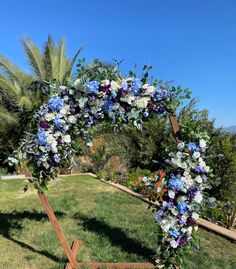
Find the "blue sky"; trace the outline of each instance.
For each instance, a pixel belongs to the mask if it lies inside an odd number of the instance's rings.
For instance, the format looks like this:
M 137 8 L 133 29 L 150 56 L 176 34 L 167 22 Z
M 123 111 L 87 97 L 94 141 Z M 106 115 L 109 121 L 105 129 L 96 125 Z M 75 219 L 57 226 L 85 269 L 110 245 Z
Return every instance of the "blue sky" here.
M 236 85 L 236 0 L 200 0 L 196 1 L 182 0 L 119 0 L 115 1 L 109 0 L 88 0 L 84 1 L 68 0 L 0 0 L 1 8 L 0 45 L 0 52 L 25 69 L 29 69 L 19 42 L 20 36 L 27 36 L 34 40 L 39 46 L 43 45 L 49 33 L 57 40 L 61 37 L 66 37 L 68 45 L 68 53 L 71 57 L 80 45 L 86 46 L 81 56 L 87 59 L 100 58 L 109 61 L 113 59 L 123 59 L 122 69 L 124 72 L 137 63 L 140 68 L 145 64 L 149 64 L 155 67 L 155 76 L 164 80 L 174 80 L 174 84 L 190 88 L 194 96 L 199 97 L 200 101 L 199 108 L 207 108 L 210 112 L 210 118 L 216 118 L 216 126 L 224 125 L 225 126 L 236 125 Z

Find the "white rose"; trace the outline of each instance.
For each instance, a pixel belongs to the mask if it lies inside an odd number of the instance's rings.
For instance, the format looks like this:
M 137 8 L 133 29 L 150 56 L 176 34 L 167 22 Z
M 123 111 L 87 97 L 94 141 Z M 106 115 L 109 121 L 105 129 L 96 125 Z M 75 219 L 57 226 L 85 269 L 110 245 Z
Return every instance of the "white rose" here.
M 172 248 L 177 248 L 178 246 L 178 245 L 177 241 L 173 240 L 172 241 L 171 239 L 170 244 Z
M 110 86 L 111 90 L 116 91 L 119 89 L 119 84 L 115 81 L 111 81 L 111 82 Z
M 136 103 L 137 107 L 142 108 L 140 109 L 145 108 L 146 108 L 148 104 L 149 98 L 143 97 L 144 98 L 139 98 Z
M 73 82 L 75 83 L 73 83 L 75 88 L 77 89 L 81 83 L 81 81 L 82 80 L 78 79 Z
M 75 116 L 71 115 L 68 117 L 68 121 L 72 124 L 73 124 L 77 121 L 76 120 Z
M 143 87 L 145 90 L 145 95 L 149 95 L 153 93 L 154 91 L 155 93 L 155 87 L 153 85 L 145 84 L 145 89 L 143 85 Z
M 195 179 L 196 182 L 198 183 L 202 183 L 202 179 L 201 176 L 198 175 Z
M 177 146 L 179 150 L 181 150 L 185 147 L 185 143 L 184 142 L 180 142 L 180 144 L 179 142 Z
M 174 199 L 175 195 L 175 192 L 171 191 L 173 190 L 168 190 L 168 196 L 172 199 Z
M 194 152 L 193 157 L 195 159 L 199 158 L 200 157 L 200 153 L 198 152 Z
M 109 80 L 105 80 L 101 81 L 101 84 L 99 85 L 103 86 L 107 86 L 111 83 L 110 82 Z
M 198 191 L 195 196 L 194 199 L 194 201 L 198 202 L 196 203 L 201 203 L 203 199 L 203 198 L 202 194 Z
M 201 148 L 207 147 L 206 146 L 206 141 L 204 139 L 200 139 L 199 144 Z
M 210 168 L 209 166 L 205 166 L 205 168 L 204 168 L 206 172 L 209 172 Z
M 198 220 L 199 218 L 199 214 L 198 214 L 195 212 L 192 213 L 192 217 L 194 220 Z
M 45 116 L 45 120 L 48 121 L 50 121 L 54 119 L 55 117 L 55 113 L 47 113 Z
M 71 143 L 71 139 L 70 135 L 66 135 L 62 137 L 62 140 L 63 142 L 68 144 Z

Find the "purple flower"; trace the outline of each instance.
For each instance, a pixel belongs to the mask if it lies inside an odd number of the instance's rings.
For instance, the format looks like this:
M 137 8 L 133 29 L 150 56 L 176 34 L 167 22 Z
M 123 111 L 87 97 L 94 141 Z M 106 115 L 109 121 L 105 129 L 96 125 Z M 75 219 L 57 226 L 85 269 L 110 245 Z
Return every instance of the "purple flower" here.
M 148 107 L 149 110 L 151 110 L 155 111 L 157 107 L 155 104 L 149 104 Z
M 201 168 L 203 167 L 197 166 L 194 168 L 194 171 L 201 174 L 205 172 L 204 169 Z
M 64 100 L 61 98 L 57 96 L 54 96 L 50 98 L 48 102 L 48 106 L 50 110 L 51 109 L 53 111 L 59 112 L 64 105 Z
M 49 123 L 45 120 L 41 120 L 39 124 L 41 128 L 46 129 L 50 128 L 49 127 Z
M 187 195 L 190 200 L 194 198 L 196 194 L 196 193 L 198 190 L 196 186 L 194 185 L 192 185 L 187 191 Z
M 182 237 L 180 239 L 179 237 L 178 243 L 180 247 L 186 244 L 186 240 Z
M 188 217 L 187 221 L 187 225 L 190 226 L 191 226 L 196 222 L 192 217 Z

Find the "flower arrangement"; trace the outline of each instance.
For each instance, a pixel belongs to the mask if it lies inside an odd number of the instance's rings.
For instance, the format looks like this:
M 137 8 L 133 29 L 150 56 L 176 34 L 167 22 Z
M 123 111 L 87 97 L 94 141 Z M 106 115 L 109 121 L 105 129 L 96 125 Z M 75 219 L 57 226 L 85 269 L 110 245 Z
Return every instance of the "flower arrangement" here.
M 79 78 L 64 85 L 53 84 L 49 85 L 49 92 L 48 101 L 40 107 L 34 116 L 33 126 L 31 132 L 27 134 L 23 140 L 17 155 L 18 160 L 26 159 L 31 167 L 33 177 L 33 181 L 35 188 L 43 192 L 47 189 L 47 184 L 49 180 L 54 179 L 58 172 L 58 168 L 62 165 L 69 162 L 73 165 L 73 155 L 74 149 L 73 144 L 77 136 L 82 137 L 91 146 L 93 128 L 97 125 L 105 121 L 112 125 L 115 131 L 119 130 L 122 124 L 132 124 L 141 130 L 144 121 L 153 114 L 168 114 L 171 110 L 172 99 L 176 100 L 175 96 L 180 93 L 175 88 L 156 80 L 152 83 L 148 82 L 147 75 L 139 79 L 133 72 L 131 76 L 122 78 L 120 74 L 116 76 L 116 80 L 107 79 L 90 81 Z
M 191 242 L 193 231 L 197 231 L 197 226 L 196 222 L 199 217 L 199 213 L 203 199 L 203 190 L 208 187 L 206 174 L 209 173 L 210 169 L 206 164 L 204 160 L 204 153 L 206 149 L 206 141 L 201 138 L 198 144 L 191 142 L 187 144 L 181 142 L 177 145 L 177 149 L 175 153 L 169 153 L 170 159 L 168 162 L 172 168 L 166 175 L 157 189 L 155 193 L 163 193 L 160 197 L 161 206 L 156 213 L 156 222 L 161 228 L 163 236 L 160 238 L 156 262 L 158 263 L 157 268 L 174 268 L 173 263 L 174 258 L 179 258 L 183 248 L 188 248 Z M 154 178 L 143 178 L 143 182 L 153 191 L 155 184 L 159 179 L 159 175 Z M 178 264 L 182 262 L 177 259 Z

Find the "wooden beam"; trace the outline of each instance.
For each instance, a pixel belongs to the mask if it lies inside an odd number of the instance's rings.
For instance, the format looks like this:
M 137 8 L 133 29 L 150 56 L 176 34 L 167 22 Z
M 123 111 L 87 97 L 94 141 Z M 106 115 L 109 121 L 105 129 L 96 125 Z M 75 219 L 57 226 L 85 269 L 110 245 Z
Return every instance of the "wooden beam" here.
M 46 198 L 46 196 L 38 191 L 38 196 L 41 203 L 45 210 L 57 236 L 66 255 L 72 267 L 72 269 L 77 268 L 78 268 L 78 265 L 75 256 L 72 251 L 62 230 L 55 215 L 53 210 L 51 206 Z
M 177 119 L 175 115 L 172 114 L 169 116 L 173 132 L 174 137 L 177 143 L 179 143 L 180 139 L 180 130 L 179 125 Z
M 72 252 L 74 256 L 75 260 L 77 255 L 77 254 L 79 250 L 79 241 L 77 240 L 75 240 L 72 245 Z M 70 263 L 71 262 L 68 262 L 65 269 L 73 269 Z
M 153 269 L 156 267 L 151 263 L 108 263 L 96 262 L 94 263 L 79 263 L 79 268 L 82 268 L 86 266 L 92 269 L 98 269 L 102 267 L 107 268 L 111 268 L 115 269 L 116 268 L 123 269 L 134 268 L 149 269 Z

